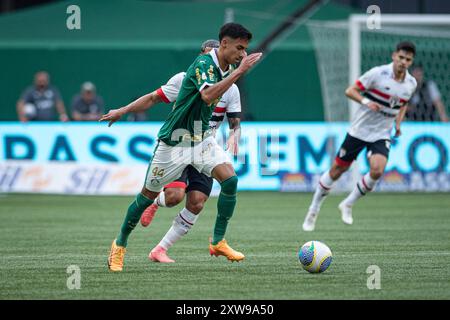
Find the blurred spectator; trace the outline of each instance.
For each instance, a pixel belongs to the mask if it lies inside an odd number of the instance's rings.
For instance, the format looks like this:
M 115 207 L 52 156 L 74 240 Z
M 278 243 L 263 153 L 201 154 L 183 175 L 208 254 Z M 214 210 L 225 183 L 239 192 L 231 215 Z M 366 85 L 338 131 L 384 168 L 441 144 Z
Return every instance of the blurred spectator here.
M 68 121 L 69 119 L 66 113 L 63 101 L 57 88 L 51 85 L 50 84 L 50 78 L 48 73 L 44 71 L 40 71 L 35 74 L 34 79 L 34 85 L 27 88 L 23 93 L 17 103 L 17 111 L 20 122 L 35 121 L 54 121 L 56 117 L 56 111 L 58 112 L 60 121 Z
M 91 121 L 98 120 L 103 113 L 104 109 L 104 103 L 102 97 L 96 94 L 96 89 L 95 85 L 91 82 L 86 82 L 82 84 L 80 94 L 74 97 L 72 101 L 71 111 L 72 110 L 71 117 L 72 115 L 73 120 L 80 121 Z
M 417 79 L 417 88 L 415 93 L 409 102 L 409 107 L 406 116 L 410 121 L 441 121 L 446 122 L 448 121 L 448 117 L 446 113 L 446 109 L 441 99 L 441 95 L 437 86 L 433 80 L 428 80 L 424 78 L 424 71 L 422 65 L 418 65 L 412 69 L 412 75 Z

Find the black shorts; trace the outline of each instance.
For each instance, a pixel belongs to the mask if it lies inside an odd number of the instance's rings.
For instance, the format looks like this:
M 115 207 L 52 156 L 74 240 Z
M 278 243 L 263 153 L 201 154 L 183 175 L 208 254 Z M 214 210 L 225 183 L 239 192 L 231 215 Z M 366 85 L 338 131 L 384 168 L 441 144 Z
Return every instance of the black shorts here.
M 186 192 L 193 191 L 199 191 L 203 193 L 208 196 L 210 195 L 212 189 L 213 183 L 213 178 L 209 177 L 202 173 L 198 172 L 195 168 L 190 165 L 188 165 L 184 170 L 179 178 L 173 182 L 168 184 L 163 188 L 169 188 L 173 187 L 175 188 L 179 187 L 186 188 Z
M 335 159 L 339 166 L 350 166 L 352 162 L 356 159 L 359 153 L 365 148 L 367 148 L 367 156 L 369 157 L 374 154 L 379 154 L 383 155 L 388 158 L 390 147 L 390 140 L 386 139 L 378 140 L 374 142 L 367 142 L 359 139 L 347 134 L 344 141 L 341 146 L 339 150 Z

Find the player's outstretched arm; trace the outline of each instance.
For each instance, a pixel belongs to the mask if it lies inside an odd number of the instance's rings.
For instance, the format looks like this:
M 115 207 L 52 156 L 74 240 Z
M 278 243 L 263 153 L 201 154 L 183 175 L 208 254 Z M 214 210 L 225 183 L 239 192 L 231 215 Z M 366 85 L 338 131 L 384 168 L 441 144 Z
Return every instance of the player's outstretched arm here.
M 380 105 L 374 102 L 369 100 L 369 99 L 362 96 L 360 92 L 361 91 L 359 87 L 355 84 L 353 84 L 346 89 L 345 93 L 347 97 L 356 102 L 360 104 L 365 105 L 371 109 L 373 111 L 379 111 L 383 108 Z
M 243 58 L 239 67 L 226 78 L 211 86 L 201 91 L 201 96 L 203 101 L 209 105 L 210 104 L 219 97 L 223 95 L 231 86 L 234 83 L 246 72 L 255 65 L 257 61 L 262 57 L 262 53 L 253 53 Z
M 106 114 L 101 117 L 99 121 L 109 121 L 108 127 L 112 125 L 113 123 L 117 121 L 124 115 L 133 112 L 141 112 L 146 110 L 150 108 L 157 103 L 162 102 L 162 98 L 157 94 L 157 91 L 153 91 L 153 92 L 145 95 L 137 99 L 126 106 L 116 109 L 112 109 Z

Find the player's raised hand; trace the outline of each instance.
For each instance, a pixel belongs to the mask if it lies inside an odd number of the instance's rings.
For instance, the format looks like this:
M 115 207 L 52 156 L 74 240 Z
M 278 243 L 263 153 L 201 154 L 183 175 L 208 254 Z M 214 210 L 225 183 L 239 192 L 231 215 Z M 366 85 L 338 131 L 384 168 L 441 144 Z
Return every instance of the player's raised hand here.
M 252 53 L 252 54 L 244 56 L 238 68 L 239 69 L 243 72 L 243 73 L 247 71 L 261 58 L 262 54 L 263 53 Z
M 121 118 L 122 114 L 123 113 L 119 110 L 121 109 L 113 109 L 108 112 L 108 113 L 103 115 L 99 120 L 100 121 L 109 121 L 108 126 L 109 127 L 115 122 L 119 120 Z

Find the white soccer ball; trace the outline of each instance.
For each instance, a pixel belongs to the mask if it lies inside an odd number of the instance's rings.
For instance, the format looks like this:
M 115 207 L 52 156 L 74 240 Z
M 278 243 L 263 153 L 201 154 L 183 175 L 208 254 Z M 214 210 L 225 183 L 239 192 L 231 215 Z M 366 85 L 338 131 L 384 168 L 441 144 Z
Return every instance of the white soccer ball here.
M 321 242 L 317 241 L 309 241 L 302 246 L 299 251 L 298 256 L 299 260 L 301 264 L 304 269 L 311 273 L 319 273 L 323 272 L 328 269 L 331 263 L 332 259 L 332 253 L 329 247 L 325 244 Z

